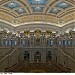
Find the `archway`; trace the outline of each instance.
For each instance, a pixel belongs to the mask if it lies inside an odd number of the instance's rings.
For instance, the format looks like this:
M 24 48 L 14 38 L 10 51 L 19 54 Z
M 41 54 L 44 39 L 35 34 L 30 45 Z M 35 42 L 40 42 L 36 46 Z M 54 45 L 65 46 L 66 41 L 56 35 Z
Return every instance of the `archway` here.
M 38 63 L 41 62 L 41 53 L 40 52 L 36 52 L 35 54 L 34 52 L 34 62 Z
M 52 57 L 52 52 L 50 51 L 49 50 L 46 54 L 46 62 L 51 61 Z
M 28 51 L 24 51 L 24 59 L 25 61 L 29 61 L 29 52 Z

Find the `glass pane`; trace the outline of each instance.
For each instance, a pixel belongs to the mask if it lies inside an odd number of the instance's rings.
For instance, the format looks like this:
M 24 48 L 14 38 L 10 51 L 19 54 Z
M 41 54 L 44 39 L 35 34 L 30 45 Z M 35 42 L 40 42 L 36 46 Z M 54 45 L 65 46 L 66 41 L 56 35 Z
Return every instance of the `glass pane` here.
M 50 41 L 50 45 L 53 45 L 53 41 Z
M 17 41 L 16 40 L 14 44 L 17 45 Z
M 68 41 L 68 45 L 70 45 L 70 41 Z
M 8 41 L 6 40 L 5 44 L 8 45 Z
M 12 45 L 12 41 L 9 41 L 9 45 Z
M 61 45 L 61 41 L 58 41 L 58 45 Z
M 63 41 L 63 44 L 66 45 L 66 41 Z

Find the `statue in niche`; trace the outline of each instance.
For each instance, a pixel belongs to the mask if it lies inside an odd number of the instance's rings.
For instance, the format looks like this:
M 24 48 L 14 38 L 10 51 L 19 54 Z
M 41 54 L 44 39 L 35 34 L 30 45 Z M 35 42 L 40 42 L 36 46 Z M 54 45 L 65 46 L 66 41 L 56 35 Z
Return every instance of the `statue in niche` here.
M 41 30 L 37 29 L 34 31 L 34 33 L 36 38 L 40 38 L 41 34 Z
M 41 31 L 42 30 L 36 29 L 34 33 L 35 33 L 36 41 L 36 45 L 40 45 L 40 41 Z

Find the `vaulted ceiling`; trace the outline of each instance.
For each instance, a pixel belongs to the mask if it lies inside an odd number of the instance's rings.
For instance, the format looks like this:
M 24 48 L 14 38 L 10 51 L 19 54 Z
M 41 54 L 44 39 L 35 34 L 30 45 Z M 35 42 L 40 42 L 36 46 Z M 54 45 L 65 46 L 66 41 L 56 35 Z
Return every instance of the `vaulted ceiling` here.
M 67 24 L 67 23 L 74 22 L 75 20 L 75 0 L 0 0 L 0 21 L 2 21 L 8 23 L 13 26 L 15 27 L 18 26 L 26 24 L 38 23 L 42 23 L 46 24 L 45 23 L 61 27 Z

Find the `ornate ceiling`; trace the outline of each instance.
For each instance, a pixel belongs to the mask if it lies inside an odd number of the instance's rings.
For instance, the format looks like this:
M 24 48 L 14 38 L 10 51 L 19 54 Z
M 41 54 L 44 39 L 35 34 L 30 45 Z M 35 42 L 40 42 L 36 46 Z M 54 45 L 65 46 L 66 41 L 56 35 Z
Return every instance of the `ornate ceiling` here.
M 75 0 L 0 0 L 0 21 L 6 22 L 7 23 L 15 27 L 26 24 L 40 23 L 49 24 L 61 27 L 71 22 L 74 22 L 75 20 Z

